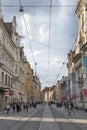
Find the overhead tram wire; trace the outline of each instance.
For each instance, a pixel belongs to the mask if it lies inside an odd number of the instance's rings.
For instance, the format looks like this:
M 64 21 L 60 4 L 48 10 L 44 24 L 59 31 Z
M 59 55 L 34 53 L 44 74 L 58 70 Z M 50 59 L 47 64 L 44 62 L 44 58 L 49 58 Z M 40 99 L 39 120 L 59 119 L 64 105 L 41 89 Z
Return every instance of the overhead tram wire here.
M 29 8 L 27 7 L 36 8 L 43 8 L 41 7 L 46 8 L 47 7 L 48 9 L 49 5 L 24 5 L 21 7 L 24 7 Z M 53 8 L 59 8 L 63 7 L 68 8 L 75 8 L 77 6 L 73 5 L 52 5 Z M 5 8 L 9 7 L 7 8 L 12 8 L 15 7 L 13 8 L 18 7 L 19 8 L 21 6 L 15 5 L 2 5 L 2 7 L 7 7 Z
M 57 82 L 58 80 L 58 79 L 62 71 L 64 66 L 67 62 L 67 58 L 65 62 L 63 62 L 63 66 L 59 72 L 57 76 Z M 72 47 L 73 49 L 74 44 Z
M 64 41 L 73 37 L 77 35 L 76 34 L 72 34 L 64 38 L 57 41 L 51 42 L 50 43 L 50 44 L 54 44 Z M 42 43 L 38 41 L 34 40 L 32 40 L 32 41 L 44 46 L 47 46 L 49 44 Z M 47 43 L 48 43 L 48 42 L 47 41 Z
M 49 29 L 49 38 L 48 51 L 48 70 L 47 79 L 49 76 L 49 63 L 50 51 L 50 39 L 51 27 L 51 8 L 54 7 L 66 7 L 66 6 L 52 6 L 52 0 L 50 0 L 50 20 Z M 49 7 L 49 6 L 25 6 L 28 7 Z M 20 5 L 22 8 L 21 4 Z M 67 8 L 68 7 L 70 6 L 67 6 Z M 25 7 L 24 5 L 23 7 Z M 24 20 L 25 22 L 25 19 Z M 73 35 L 72 34 L 72 36 L 73 36 Z M 65 39 L 64 38 L 64 40 L 65 40 Z M 47 45 L 46 46 L 47 48 Z M 32 52 L 33 54 L 33 51 Z M 35 62 L 35 64 L 36 64 L 36 63 Z
M 58 74 L 57 75 L 57 80 L 56 78 L 55 84 L 58 83 L 56 81 L 58 81 L 58 79 L 63 70 L 64 66 L 67 62 L 67 58 L 64 63 L 63 61 L 63 65 L 60 70 Z
M 52 0 L 50 0 L 50 6 L 49 19 L 49 37 L 48 50 L 48 66 L 47 79 L 49 83 L 49 67 L 50 55 L 50 46 L 51 34 L 51 10 L 52 4 Z
M 24 15 L 23 11 L 24 12 L 21 2 L 21 0 L 19 0 L 20 6 L 20 10 L 19 11 L 23 13 L 23 18 L 26 31 L 27 36 L 29 43 L 31 51 L 31 52 L 33 59 L 35 67 L 36 67 L 35 57 L 34 59 L 34 57 L 32 48 L 30 40 L 29 33 L 27 28 L 26 21 Z
M 67 62 L 67 58 L 64 63 L 63 61 L 63 66 L 60 71 L 58 75 L 57 76 L 57 80 L 58 82 L 58 78 L 62 71 L 64 66 Z M 73 49 L 75 43 L 74 42 L 71 49 Z
M 33 52 L 40 50 L 41 50 L 48 47 L 48 44 L 44 45 L 45 44 L 38 41 L 34 40 L 31 40 L 34 42 L 38 44 L 44 46 L 37 49 L 34 51 Z M 63 39 L 50 43 L 51 44 L 55 44 L 60 42 L 64 42 L 63 41 L 68 39 L 74 37 L 74 34 L 71 35 Z M 57 51 L 58 52 L 57 48 L 51 47 L 49 48 L 52 49 L 53 49 Z
M 47 78 L 49 75 L 49 62 L 50 50 L 50 39 L 51 27 L 51 10 L 52 4 L 52 0 L 51 0 L 50 9 L 50 17 L 49 30 L 49 39 L 48 52 L 48 73 Z M 28 40 L 30 44 L 29 43 L 31 50 L 34 62 L 35 66 L 36 64 L 34 57 L 32 48 L 29 36 L 26 23 L 23 11 L 22 10 L 24 22 L 26 30 L 27 36 L 28 36 Z M 22 8 L 21 1 L 19 0 L 20 4 L 20 8 Z
M 67 58 L 64 63 L 63 61 L 63 65 L 61 69 L 57 75 L 57 80 L 58 82 L 58 78 L 63 70 L 64 65 L 67 63 Z M 75 44 L 75 42 L 74 42 L 71 48 L 72 51 Z M 75 39 L 75 41 L 76 41 L 76 40 Z

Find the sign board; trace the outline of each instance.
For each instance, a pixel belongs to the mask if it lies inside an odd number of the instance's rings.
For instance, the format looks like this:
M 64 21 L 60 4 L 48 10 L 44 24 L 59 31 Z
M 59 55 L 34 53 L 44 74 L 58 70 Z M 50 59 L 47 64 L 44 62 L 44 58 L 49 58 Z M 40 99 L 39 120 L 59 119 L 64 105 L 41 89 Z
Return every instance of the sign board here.
M 87 56 L 83 56 L 82 64 L 83 70 L 83 74 L 87 74 Z
M 5 97 L 8 97 L 9 96 L 9 92 L 5 92 Z

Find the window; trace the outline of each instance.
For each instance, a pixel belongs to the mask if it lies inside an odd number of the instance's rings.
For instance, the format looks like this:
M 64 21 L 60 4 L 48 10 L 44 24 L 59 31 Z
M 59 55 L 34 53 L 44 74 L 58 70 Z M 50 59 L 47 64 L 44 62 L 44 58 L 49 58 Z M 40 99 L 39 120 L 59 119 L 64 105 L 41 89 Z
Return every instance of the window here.
M 11 84 L 10 84 L 12 88 L 12 77 L 11 79 Z
M 4 85 L 4 73 L 2 71 L 2 85 Z
M 18 66 L 16 65 L 15 73 L 17 74 L 18 70 Z
M 18 52 L 16 50 L 16 60 L 18 60 Z
M 83 95 L 81 91 L 80 93 L 80 99 L 82 102 L 83 99 Z
M 8 86 L 10 86 L 10 75 L 8 78 Z
M 7 73 L 5 76 L 5 85 L 7 85 Z

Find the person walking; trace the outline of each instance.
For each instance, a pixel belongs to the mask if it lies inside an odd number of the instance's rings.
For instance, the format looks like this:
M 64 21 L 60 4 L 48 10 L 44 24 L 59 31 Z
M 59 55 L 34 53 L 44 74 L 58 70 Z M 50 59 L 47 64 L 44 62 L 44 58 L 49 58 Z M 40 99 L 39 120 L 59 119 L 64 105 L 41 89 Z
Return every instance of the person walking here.
M 67 104 L 68 116 L 72 116 L 71 115 L 72 112 L 74 116 L 75 114 L 74 106 L 73 102 L 68 102 Z
M 16 107 L 16 103 L 13 103 L 12 107 L 13 109 L 14 114 L 15 113 Z
M 62 111 L 66 110 L 65 109 L 65 105 L 63 101 L 62 106 Z
M 6 107 L 7 114 L 9 114 L 10 108 L 10 104 L 7 104 Z
M 66 106 L 68 114 L 68 116 L 71 116 L 71 103 L 69 102 L 67 102 L 67 106 Z
M 71 111 L 73 114 L 74 116 L 75 114 L 75 108 L 73 102 L 71 102 Z

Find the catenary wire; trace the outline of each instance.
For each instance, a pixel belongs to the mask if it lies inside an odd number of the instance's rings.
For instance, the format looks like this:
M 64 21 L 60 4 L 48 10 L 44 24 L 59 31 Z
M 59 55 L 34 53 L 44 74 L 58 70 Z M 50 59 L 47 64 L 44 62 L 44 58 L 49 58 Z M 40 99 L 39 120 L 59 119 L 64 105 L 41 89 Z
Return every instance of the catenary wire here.
M 50 46 L 51 34 L 51 10 L 52 4 L 52 0 L 50 0 L 50 6 L 49 19 L 49 37 L 48 50 L 48 65 L 47 78 L 48 82 L 49 80 L 49 67 L 50 63 L 49 65 L 50 59 Z
M 34 57 L 32 48 L 30 39 L 29 34 L 27 27 L 26 22 L 24 15 L 24 13 L 22 11 L 23 15 L 23 19 L 26 31 L 27 36 L 29 43 L 31 51 L 32 57 L 33 57 L 34 65 L 36 65 L 35 58 Z M 22 7 L 21 0 L 19 0 L 20 6 L 21 7 Z
M 44 47 L 41 47 L 33 51 L 34 54 L 35 51 L 39 51 L 44 49 L 49 47 L 47 46 L 49 45 L 45 45 L 37 41 L 34 42 L 37 43 L 43 46 Z M 51 46 L 50 45 L 50 49 L 52 49 L 58 52 L 59 50 L 58 49 Z M 57 42 L 61 42 L 65 40 L 64 39 L 62 40 L 57 41 Z M 71 38 L 72 37 L 68 37 L 67 39 Z M 72 49 L 73 47 L 75 45 L 72 45 Z M 32 41 L 34 41 L 33 39 Z M 74 36 L 74 35 L 73 34 L 73 36 Z
M 46 8 L 47 7 L 48 8 L 51 6 L 49 5 L 22 5 L 22 7 L 24 7 L 29 8 L 27 7 L 36 8 L 43 8 L 41 7 Z M 75 8 L 77 6 L 73 5 L 52 5 L 51 9 L 52 7 L 56 8 L 54 7 L 59 8 L 63 7 L 68 8 L 66 7 L 71 8 Z M 3 4 L 2 7 L 7 7 L 5 8 L 9 7 L 12 8 L 15 7 L 13 8 L 18 7 L 19 8 L 21 6 L 15 5 L 7 5 Z
M 49 30 L 49 38 L 48 51 L 48 70 L 47 79 L 49 76 L 49 62 L 50 58 L 49 60 L 50 56 L 50 40 L 51 28 L 51 12 L 52 4 L 52 0 L 50 0 L 50 17 Z M 29 34 L 28 33 L 26 23 L 24 16 L 23 14 L 23 17 L 26 29 L 27 35 Z M 32 54 L 33 54 L 32 48 L 31 45 L 31 43 L 30 46 Z M 29 43 L 30 43 L 30 40 L 29 35 L 28 37 Z M 34 63 L 36 63 L 34 59 L 34 55 L 33 57 Z M 61 69 L 60 71 L 59 75 L 61 73 Z M 21 0 L 19 0 L 19 1 L 20 1 Z M 21 4 L 20 5 L 21 7 Z M 72 34 L 72 36 L 73 36 L 73 35 Z M 56 43 L 56 42 L 55 41 L 55 43 Z M 47 46 L 47 45 L 46 44 L 46 46 Z M 65 63 L 64 62 L 64 64 L 65 64 Z
M 63 61 L 63 65 L 61 69 L 57 75 L 57 80 L 56 81 L 58 81 L 58 79 L 63 70 L 65 64 L 67 64 L 67 58 L 64 63 Z M 75 42 L 74 42 L 71 48 L 72 52 L 73 50 L 73 48 L 75 44 Z M 75 41 L 76 41 L 76 40 L 75 39 Z M 56 83 L 57 82 L 55 82 L 55 83 Z

